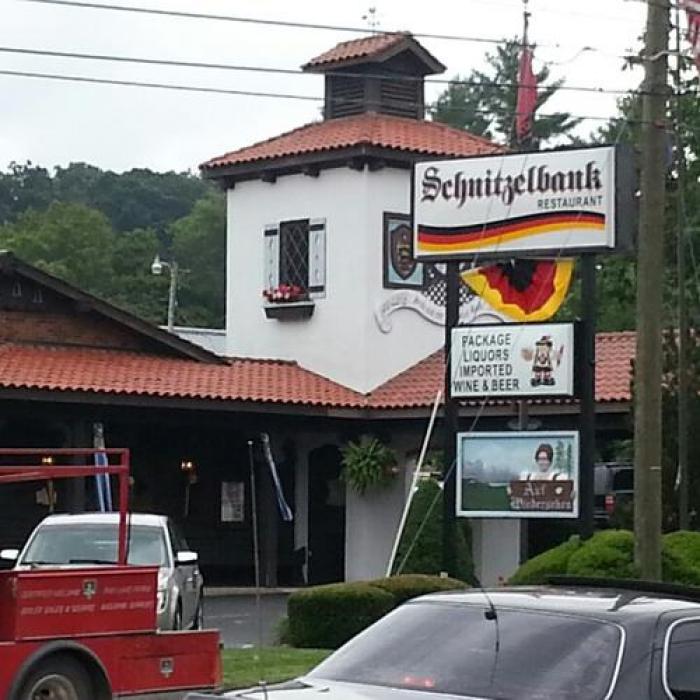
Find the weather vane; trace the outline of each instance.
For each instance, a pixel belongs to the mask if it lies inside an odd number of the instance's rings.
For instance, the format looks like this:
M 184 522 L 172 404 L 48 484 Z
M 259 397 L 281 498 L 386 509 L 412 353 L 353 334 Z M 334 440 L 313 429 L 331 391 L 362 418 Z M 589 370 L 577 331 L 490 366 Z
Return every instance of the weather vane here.
M 372 30 L 375 30 L 379 27 L 380 21 L 377 15 L 377 6 L 372 6 L 368 8 L 367 13 L 362 16 L 362 20 L 367 22 L 368 27 Z

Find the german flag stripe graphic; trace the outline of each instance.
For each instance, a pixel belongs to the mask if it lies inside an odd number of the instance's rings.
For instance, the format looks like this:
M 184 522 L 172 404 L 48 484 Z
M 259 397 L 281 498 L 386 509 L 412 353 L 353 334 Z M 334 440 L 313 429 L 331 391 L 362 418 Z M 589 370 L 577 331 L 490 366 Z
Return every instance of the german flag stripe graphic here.
M 417 235 L 418 249 L 423 252 L 435 252 L 457 250 L 467 250 L 491 246 L 540 234 L 570 230 L 595 230 L 604 231 L 606 219 L 604 214 L 582 211 L 559 211 L 543 214 L 537 214 L 463 227 L 439 227 L 419 225 Z

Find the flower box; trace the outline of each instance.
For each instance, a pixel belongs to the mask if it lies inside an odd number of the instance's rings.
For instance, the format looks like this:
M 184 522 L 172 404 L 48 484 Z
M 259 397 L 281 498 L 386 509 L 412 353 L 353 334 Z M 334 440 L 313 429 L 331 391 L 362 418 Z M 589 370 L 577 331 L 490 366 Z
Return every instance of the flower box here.
M 264 305 L 265 314 L 267 318 L 283 321 L 305 320 L 311 317 L 313 313 L 315 305 L 313 301 L 309 300 L 301 301 L 289 301 L 277 303 L 268 303 Z

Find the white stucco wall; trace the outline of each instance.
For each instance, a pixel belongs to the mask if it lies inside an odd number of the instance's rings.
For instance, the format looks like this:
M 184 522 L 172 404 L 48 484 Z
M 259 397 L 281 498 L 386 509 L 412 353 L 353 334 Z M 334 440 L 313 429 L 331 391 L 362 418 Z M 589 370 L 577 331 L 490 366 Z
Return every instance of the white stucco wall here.
M 351 488 L 347 486 L 346 497 L 346 535 L 345 572 L 347 581 L 375 579 L 385 575 L 411 479 L 411 465 L 404 465 L 394 481 L 388 486 L 367 491 L 364 495 L 360 495 Z
M 239 183 L 228 194 L 227 354 L 236 356 L 295 360 L 304 367 L 361 392 L 366 392 L 425 357 L 442 344 L 442 329 L 408 310 L 398 311 L 393 317 L 393 332 L 382 334 L 374 318 L 374 310 L 391 292 L 382 288 L 383 244 L 383 212 L 409 212 L 410 172 L 389 169 L 373 172 L 338 168 L 322 171 L 317 178 L 300 175 L 282 176 L 274 183 L 265 183 L 259 180 Z M 313 317 L 303 321 L 282 321 L 267 319 L 264 313 L 262 296 L 264 268 L 263 232 L 266 225 L 299 218 L 326 219 L 326 296 L 315 300 Z
M 480 520 L 470 520 L 472 531 L 474 566 L 476 574 L 483 586 L 490 587 L 501 585 L 517 570 L 521 560 L 521 544 L 523 521 L 512 519 L 482 519 Z

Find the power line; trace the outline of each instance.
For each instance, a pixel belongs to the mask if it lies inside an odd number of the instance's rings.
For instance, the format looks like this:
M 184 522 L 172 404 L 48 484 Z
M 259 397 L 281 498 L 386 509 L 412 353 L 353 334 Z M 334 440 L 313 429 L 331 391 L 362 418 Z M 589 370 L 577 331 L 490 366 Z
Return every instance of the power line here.
M 403 34 L 406 32 L 391 31 L 361 27 L 299 22 L 203 13 L 190 12 L 131 6 L 125 6 L 87 2 L 79 2 L 75 0 L 21 0 L 27 2 L 91 9 L 137 13 L 193 19 L 200 19 L 255 24 L 270 26 L 367 34 Z M 490 44 L 498 44 L 503 41 L 499 39 L 459 35 L 419 33 L 411 36 L 429 39 L 472 42 Z M 558 44 L 548 46 L 558 47 Z
M 328 101 L 337 103 L 356 104 L 362 100 L 351 99 L 333 98 L 328 100 L 321 96 L 305 95 L 290 93 L 267 92 L 175 84 L 101 78 L 96 77 L 9 70 L 1 69 L 0 75 L 12 77 L 18 77 L 115 86 L 148 88 L 190 92 L 240 96 L 320 102 Z M 629 124 L 644 124 L 642 120 L 624 117 L 606 117 L 595 115 L 566 114 L 574 119 L 608 122 L 614 120 Z M 539 113 L 540 117 L 559 117 L 562 113 Z M 475 113 L 492 114 L 486 110 L 474 110 Z
M 162 66 L 264 73 L 318 77 L 316 73 L 311 73 L 298 69 L 290 69 L 271 67 L 186 61 L 177 60 L 95 54 L 0 46 L 0 53 L 6 53 L 49 57 Z M 489 81 L 480 81 L 457 79 L 426 79 L 424 83 L 431 84 L 452 85 L 487 88 L 520 88 L 520 83 Z M 623 96 L 633 94 L 640 95 L 645 94 L 640 90 L 626 90 L 589 86 L 574 86 L 563 85 L 556 90 L 573 91 L 600 94 L 607 94 Z M 372 77 L 404 82 L 422 82 L 423 78 L 415 76 L 408 76 L 385 73 L 373 73 Z M 342 71 L 327 71 L 325 75 L 360 78 L 366 78 L 367 74 Z
M 258 25 L 364 34 L 405 34 L 405 31 L 388 30 L 354 26 L 299 22 L 292 21 L 214 14 L 150 8 L 128 5 L 118 5 L 89 2 L 83 2 L 76 0 L 22 0 L 20 1 L 85 9 L 91 9 L 193 19 L 198 19 L 253 24 Z M 503 43 L 503 39 L 462 35 L 434 33 L 411 33 L 412 37 L 425 39 L 468 42 L 495 45 Z M 546 44 L 542 43 L 538 46 L 549 48 L 563 48 L 561 43 Z M 586 49 L 594 51 L 601 50 L 587 45 Z

